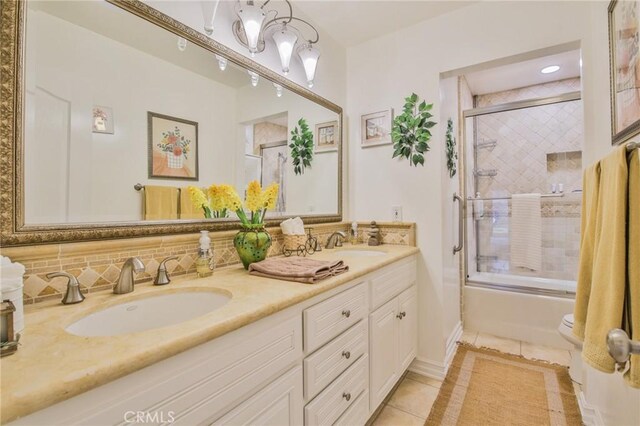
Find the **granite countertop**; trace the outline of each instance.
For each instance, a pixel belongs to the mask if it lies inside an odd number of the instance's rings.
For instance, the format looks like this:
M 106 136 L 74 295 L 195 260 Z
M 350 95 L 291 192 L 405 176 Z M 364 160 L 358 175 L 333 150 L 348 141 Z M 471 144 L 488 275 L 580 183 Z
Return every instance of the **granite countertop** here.
M 361 257 L 340 255 L 341 249 L 323 251 L 313 255 L 313 259 L 324 260 L 342 259 L 351 267 L 347 273 L 312 285 L 251 276 L 240 265 L 218 269 L 209 278 L 179 277 L 166 286 L 154 286 L 149 283 L 137 285 L 133 293 L 117 295 L 110 292 L 90 293 L 82 304 L 63 305 L 57 300 L 29 306 L 25 309 L 25 329 L 22 333 L 19 349 L 16 354 L 0 359 L 1 381 L 1 413 L 0 422 L 5 423 L 60 402 L 160 361 L 318 295 L 419 251 L 416 247 L 395 245 L 375 247 L 345 245 L 342 250 L 356 249 L 379 250 L 387 253 L 383 256 Z M 66 333 L 65 327 L 84 316 L 112 305 L 138 299 L 147 295 L 159 295 L 182 291 L 197 291 L 208 290 L 229 294 L 233 297 L 226 305 L 210 313 L 179 324 L 135 333 L 104 337 L 83 337 Z

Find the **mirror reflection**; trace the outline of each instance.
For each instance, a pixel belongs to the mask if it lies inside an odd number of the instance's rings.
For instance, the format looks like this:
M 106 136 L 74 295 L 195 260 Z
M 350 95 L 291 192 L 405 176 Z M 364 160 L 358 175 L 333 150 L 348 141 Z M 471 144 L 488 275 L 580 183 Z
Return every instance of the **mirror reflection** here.
M 25 224 L 83 223 L 188 219 L 205 219 L 205 212 L 193 207 L 187 186 L 201 187 L 206 195 L 211 185 L 231 185 L 242 198 L 249 182 L 256 180 L 264 187 L 276 183 L 279 188 L 277 200 L 269 216 L 338 214 L 338 180 L 340 132 L 338 114 L 147 21 L 105 2 L 49 1 L 29 1 L 26 20 L 24 169 Z M 236 219 L 235 213 L 229 212 L 226 217 Z

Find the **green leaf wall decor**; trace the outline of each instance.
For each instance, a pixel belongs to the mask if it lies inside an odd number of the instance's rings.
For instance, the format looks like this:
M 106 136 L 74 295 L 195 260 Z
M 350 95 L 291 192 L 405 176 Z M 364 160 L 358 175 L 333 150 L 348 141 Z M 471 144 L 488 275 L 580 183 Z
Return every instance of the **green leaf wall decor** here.
M 291 132 L 291 143 L 288 148 L 291 148 L 291 156 L 294 167 L 294 171 L 296 175 L 300 175 L 304 173 L 305 168 L 310 167 L 313 158 L 314 140 L 313 134 L 304 118 L 300 118 L 296 127 Z
M 457 161 L 458 157 L 456 149 L 456 140 L 453 136 L 453 122 L 451 118 L 449 118 L 447 123 L 446 140 L 446 148 L 447 166 L 449 173 L 450 178 L 454 177 L 457 171 Z
M 414 92 L 412 95 L 406 98 L 402 114 L 394 118 L 391 133 L 394 149 L 393 158 L 399 157 L 408 159 L 410 166 L 424 165 L 424 154 L 430 150 L 429 141 L 432 136 L 430 129 L 437 123 L 431 120 L 432 115 L 430 112 L 434 104 L 428 104 L 424 101 L 418 103 L 418 97 Z

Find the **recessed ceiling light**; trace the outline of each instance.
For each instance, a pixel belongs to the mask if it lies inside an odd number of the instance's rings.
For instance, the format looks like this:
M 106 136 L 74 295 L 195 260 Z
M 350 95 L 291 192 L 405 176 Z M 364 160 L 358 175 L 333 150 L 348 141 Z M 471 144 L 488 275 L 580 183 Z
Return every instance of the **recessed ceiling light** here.
M 556 65 L 551 65 L 553 66 L 548 66 L 542 69 L 541 72 L 541 73 L 546 74 L 557 72 L 560 68 L 560 67 Z

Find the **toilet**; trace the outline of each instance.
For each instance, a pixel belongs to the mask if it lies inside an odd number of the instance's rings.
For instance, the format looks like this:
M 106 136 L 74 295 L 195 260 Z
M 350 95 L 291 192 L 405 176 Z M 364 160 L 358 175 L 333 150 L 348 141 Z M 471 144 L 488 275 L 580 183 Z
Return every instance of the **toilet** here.
M 573 335 L 572 330 L 574 322 L 574 314 L 566 314 L 563 318 L 558 328 L 559 334 L 566 340 L 573 345 L 573 349 L 571 349 L 571 363 L 569 368 L 569 372 L 571 379 L 579 384 L 582 384 L 582 361 L 581 357 L 582 343 L 577 337 Z

